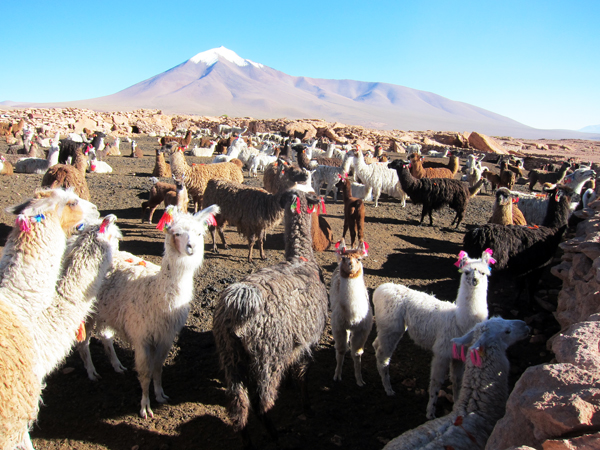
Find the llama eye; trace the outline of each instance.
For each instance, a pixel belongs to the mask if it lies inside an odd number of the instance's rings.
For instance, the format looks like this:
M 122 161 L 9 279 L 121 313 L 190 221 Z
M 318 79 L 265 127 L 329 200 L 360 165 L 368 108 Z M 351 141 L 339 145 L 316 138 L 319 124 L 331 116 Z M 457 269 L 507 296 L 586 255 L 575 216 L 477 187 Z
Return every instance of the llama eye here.
M 505 332 L 506 334 L 510 334 L 510 330 L 506 330 Z

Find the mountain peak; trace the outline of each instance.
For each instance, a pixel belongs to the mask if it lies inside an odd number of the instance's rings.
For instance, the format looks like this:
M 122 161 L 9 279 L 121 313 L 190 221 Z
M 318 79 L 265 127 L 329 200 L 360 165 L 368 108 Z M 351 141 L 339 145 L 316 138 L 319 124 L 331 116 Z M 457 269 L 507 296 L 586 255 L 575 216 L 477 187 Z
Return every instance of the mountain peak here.
M 197 64 L 201 62 L 205 63 L 208 66 L 212 66 L 220 59 L 224 59 L 233 63 L 241 67 L 249 65 L 249 64 L 261 69 L 264 65 L 242 58 L 233 51 L 221 46 L 222 47 L 215 48 L 199 53 L 190 59 L 189 61 Z

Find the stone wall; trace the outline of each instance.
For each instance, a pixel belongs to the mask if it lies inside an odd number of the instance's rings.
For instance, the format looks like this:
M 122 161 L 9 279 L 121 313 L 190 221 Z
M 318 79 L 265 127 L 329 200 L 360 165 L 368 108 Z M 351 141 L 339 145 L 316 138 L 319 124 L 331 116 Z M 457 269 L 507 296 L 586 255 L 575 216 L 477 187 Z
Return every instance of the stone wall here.
M 513 448 L 531 448 L 547 450 L 570 449 L 600 449 L 600 257 L 600 201 L 595 201 L 587 210 L 577 213 L 586 219 L 578 225 L 576 237 L 560 245 L 564 251 L 561 263 L 552 269 L 552 273 L 564 282 L 559 296 L 556 317 L 562 328 L 561 332 L 548 341 L 548 346 L 555 354 L 555 363 L 529 367 L 517 383 L 507 403 L 506 415 L 496 426 L 485 449 L 498 450 Z

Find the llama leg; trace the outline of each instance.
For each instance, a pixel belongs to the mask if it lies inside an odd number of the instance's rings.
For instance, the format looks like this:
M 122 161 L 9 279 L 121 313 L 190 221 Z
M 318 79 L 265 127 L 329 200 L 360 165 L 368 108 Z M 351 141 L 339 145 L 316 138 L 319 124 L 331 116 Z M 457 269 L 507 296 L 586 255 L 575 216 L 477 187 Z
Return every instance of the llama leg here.
M 310 366 L 310 359 L 306 356 L 303 361 L 299 362 L 296 367 L 294 375 L 298 382 L 300 387 L 301 393 L 301 401 L 303 409 L 305 415 L 309 417 L 314 417 L 314 412 L 312 408 L 308 392 L 308 385 L 307 378 L 308 370 Z
M 218 253 L 218 250 L 216 240 L 216 235 L 217 227 L 215 226 L 209 226 L 210 231 L 211 233 L 213 245 L 213 251 L 214 253 Z
M 101 378 L 97 372 L 93 363 L 89 347 L 89 344 L 91 336 L 91 332 L 94 327 L 94 321 L 85 324 L 86 337 L 84 341 L 79 343 L 77 346 L 78 351 L 83 362 L 88 375 L 88 378 L 93 381 L 96 381 Z
M 431 371 L 429 389 L 429 399 L 426 412 L 427 419 L 431 419 L 435 418 L 436 404 L 439 392 L 447 374 L 450 363 L 450 360 L 446 358 L 441 358 L 434 356 L 431 365 Z
M 219 234 L 221 241 L 224 247 L 224 249 L 230 249 L 230 248 L 226 242 L 223 230 L 224 228 L 224 224 L 222 224 L 217 226 L 217 230 Z
M 263 260 L 267 259 L 264 250 L 264 241 L 266 238 L 266 232 L 263 230 L 258 240 L 259 244 L 260 256 Z
M 333 379 L 336 381 L 342 381 L 342 370 L 344 358 L 346 353 L 348 349 L 348 341 L 350 332 L 344 328 L 332 322 L 332 333 L 334 338 L 336 351 L 336 367 Z
M 370 186 L 369 186 L 366 191 L 363 201 L 365 201 L 366 202 L 369 197 L 372 196 L 373 190 L 374 189 Z
M 380 196 L 381 192 L 381 189 L 378 187 L 374 189 L 374 193 L 373 193 L 375 204 L 374 206 L 377 207 L 378 205 L 378 200 Z
M 149 416 L 152 418 L 154 417 L 153 412 L 150 407 L 149 392 L 149 388 L 151 376 L 149 364 L 149 360 L 151 360 L 152 348 L 148 345 L 144 345 L 139 347 L 135 348 L 135 365 L 142 391 L 140 416 L 145 419 Z
M 427 208 L 424 204 L 421 212 L 421 216 L 420 220 L 419 225 L 422 225 L 424 218 L 427 213 Z
M 106 353 L 109 356 L 111 364 L 114 370 L 118 373 L 122 373 L 127 370 L 121 363 L 116 354 L 115 349 L 114 351 L 113 337 L 111 333 L 105 333 L 101 337 L 102 342 Z
M 460 394 L 460 390 L 461 388 L 465 365 L 460 361 L 453 359 L 451 363 L 451 378 L 453 389 L 453 397 L 455 404 L 458 399 Z
M 16 449 L 17 448 L 25 450 L 35 450 L 31 441 L 30 437 L 29 432 L 25 432 L 22 441 L 17 445 Z
M 354 372 L 357 385 L 363 387 L 365 383 L 362 377 L 361 366 L 361 358 L 364 351 L 364 346 L 366 342 L 372 326 L 372 318 L 361 325 L 361 329 L 358 329 L 351 333 L 350 340 L 351 348 L 351 352 L 354 364 Z
M 151 366 L 152 368 L 152 377 L 154 385 L 154 389 L 156 400 L 160 403 L 165 403 L 169 398 L 164 392 L 162 385 L 162 373 L 164 362 L 171 348 L 171 341 L 167 342 L 160 342 L 155 350 Z
M 378 336 L 372 344 L 376 351 L 377 367 L 381 377 L 383 386 L 388 396 L 396 395 L 391 385 L 389 371 L 389 366 L 391 357 L 405 330 L 403 323 L 400 323 L 399 329 L 390 331 L 378 330 Z

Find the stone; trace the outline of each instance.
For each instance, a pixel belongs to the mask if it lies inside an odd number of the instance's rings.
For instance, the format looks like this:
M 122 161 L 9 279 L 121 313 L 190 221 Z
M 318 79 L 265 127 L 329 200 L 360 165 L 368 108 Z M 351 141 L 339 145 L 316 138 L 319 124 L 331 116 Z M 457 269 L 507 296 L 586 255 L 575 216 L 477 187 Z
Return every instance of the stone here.
M 600 449 L 600 433 L 593 434 L 588 434 L 572 438 L 555 440 L 547 440 L 542 444 L 543 450 L 574 450 L 579 449 L 596 450 Z
M 564 363 L 569 363 L 595 374 L 600 378 L 600 322 L 596 321 L 586 322 L 579 322 L 571 326 L 559 334 L 552 342 L 552 349 L 556 356 L 557 361 Z
M 82 133 L 84 128 L 87 128 L 93 131 L 97 128 L 97 124 L 98 125 L 96 121 L 89 118 L 82 118 L 74 122 L 74 127 L 73 129 L 75 133 Z
M 584 432 L 587 428 L 591 431 L 600 425 L 600 377 L 571 364 L 554 364 L 529 367 L 517 382 L 506 406 L 506 414 L 496 425 L 487 443 L 486 449 L 502 449 L 518 445 L 526 445 L 539 448 L 544 441 L 561 436 L 573 431 Z
M 508 151 L 504 149 L 492 138 L 483 134 L 476 132 L 472 132 L 469 136 L 468 141 L 470 145 L 474 148 L 480 151 L 487 153 L 508 154 Z

